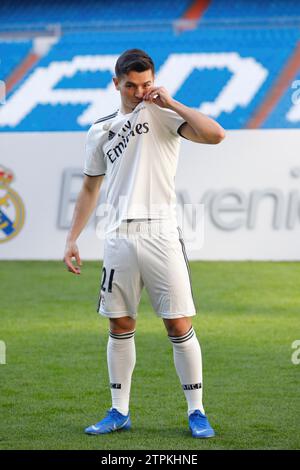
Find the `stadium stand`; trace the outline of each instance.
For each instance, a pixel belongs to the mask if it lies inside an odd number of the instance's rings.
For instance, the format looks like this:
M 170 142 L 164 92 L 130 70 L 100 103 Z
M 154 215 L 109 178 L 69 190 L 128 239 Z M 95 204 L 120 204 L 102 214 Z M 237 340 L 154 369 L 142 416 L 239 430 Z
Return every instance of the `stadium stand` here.
M 36 23 L 40 24 L 57 23 L 75 23 L 102 21 L 100 22 L 146 21 L 160 20 L 159 21 L 176 19 L 182 15 L 191 4 L 193 0 L 184 0 L 180 1 L 164 0 L 157 1 L 149 0 L 144 0 L 140 2 L 133 0 L 122 1 L 118 0 L 110 0 L 109 2 L 93 0 L 80 1 L 76 0 L 54 0 L 50 2 L 46 0 L 38 2 L 31 0 L 25 2 L 19 1 L 2 0 L 0 4 L 0 19 L 1 29 L 4 29 L 12 24 L 26 26 Z
M 252 20 L 265 23 L 274 20 L 278 21 L 281 19 L 300 17 L 300 3 L 296 0 L 277 1 L 261 0 L 253 0 L 249 1 L 243 0 L 234 0 L 229 3 L 224 0 L 214 0 L 210 2 L 209 8 L 205 12 L 202 18 L 204 20 L 212 20 L 225 19 L 231 22 L 236 19 L 239 23 Z
M 209 114 L 214 104 L 221 95 L 225 93 L 236 72 L 234 68 L 236 61 L 246 67 L 257 67 L 264 76 L 252 97 L 236 104 L 228 103 L 219 111 L 211 114 L 227 129 L 284 127 L 300 127 L 300 119 L 296 112 L 291 110 L 291 82 L 296 79 L 300 64 L 298 49 L 299 31 L 297 19 L 300 14 L 300 3 L 292 0 L 273 2 L 236 0 L 230 3 L 220 0 L 206 1 L 207 8 L 202 9 L 197 27 L 177 29 L 176 22 L 185 17 L 185 13 L 194 5 L 202 2 L 164 0 L 159 2 L 147 1 L 138 4 L 134 1 L 124 2 L 113 0 L 107 4 L 103 2 L 47 1 L 37 2 L 9 2 L 5 0 L 0 5 L 1 32 L 8 25 L 17 24 L 16 30 L 29 27 L 32 23 L 36 25 L 60 22 L 62 28 L 57 40 L 23 75 L 7 94 L 7 102 L 20 90 L 32 75 L 41 67 L 46 69 L 57 63 L 64 65 L 84 56 L 86 63 L 92 62 L 89 57 L 116 55 L 131 47 L 139 47 L 148 51 L 154 58 L 158 72 L 173 54 L 177 54 L 187 61 L 195 54 L 202 54 L 207 63 L 202 66 L 194 66 L 179 87 L 175 88 L 174 97 Z M 39 103 L 16 124 L 2 124 L 0 111 L 0 131 L 86 130 L 90 124 L 79 119 L 89 103 L 80 98 L 76 103 L 66 100 L 56 103 Z M 59 90 L 63 93 L 69 90 L 105 90 L 111 81 L 112 71 L 108 68 L 100 71 L 88 66 L 68 73 L 53 85 L 53 90 Z M 5 80 L 35 45 L 35 40 L 22 42 L 0 41 L 0 79 Z M 244 78 L 239 88 L 246 94 L 253 84 L 253 76 L 250 71 Z M 106 24 L 106 28 L 93 28 L 96 20 Z M 149 21 L 150 29 L 136 27 L 145 23 L 145 18 Z M 119 29 L 117 23 L 128 24 L 127 29 Z M 91 28 L 88 32 L 85 25 L 90 22 Z M 163 29 L 159 28 L 160 23 L 168 26 Z M 80 30 L 80 20 L 85 27 Z M 210 65 L 211 60 L 217 61 L 214 65 Z
M 0 80 L 5 80 L 27 55 L 30 51 L 32 47 L 32 41 L 4 41 L 0 42 Z

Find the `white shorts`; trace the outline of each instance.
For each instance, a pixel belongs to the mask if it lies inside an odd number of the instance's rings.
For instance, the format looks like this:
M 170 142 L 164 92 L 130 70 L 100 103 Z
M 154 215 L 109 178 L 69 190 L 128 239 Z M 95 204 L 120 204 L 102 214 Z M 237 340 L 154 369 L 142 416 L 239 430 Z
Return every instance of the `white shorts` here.
M 97 311 L 105 317 L 114 318 L 129 316 L 135 319 L 143 287 L 147 290 L 154 310 L 159 317 L 170 319 L 196 315 L 190 279 L 190 271 L 180 230 L 176 225 L 156 220 L 146 220 L 140 221 L 134 220 L 130 222 L 123 222 L 119 228 L 105 240 L 102 277 Z

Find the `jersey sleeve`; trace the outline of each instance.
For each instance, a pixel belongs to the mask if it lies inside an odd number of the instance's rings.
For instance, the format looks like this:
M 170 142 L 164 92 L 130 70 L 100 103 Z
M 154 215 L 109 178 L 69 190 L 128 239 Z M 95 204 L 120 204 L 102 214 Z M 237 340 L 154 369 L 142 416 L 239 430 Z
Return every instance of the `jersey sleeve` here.
M 178 130 L 182 124 L 186 122 L 183 118 L 174 111 L 166 108 L 162 108 L 157 105 L 153 104 L 152 104 L 151 108 L 153 108 L 151 110 L 157 117 L 160 122 L 169 132 L 175 136 L 179 136 Z
M 104 133 L 101 129 L 97 129 L 96 126 L 92 126 L 88 132 L 86 140 L 86 155 L 84 167 L 84 173 L 88 176 L 98 176 L 106 174 L 106 165 L 102 148 L 103 137 Z

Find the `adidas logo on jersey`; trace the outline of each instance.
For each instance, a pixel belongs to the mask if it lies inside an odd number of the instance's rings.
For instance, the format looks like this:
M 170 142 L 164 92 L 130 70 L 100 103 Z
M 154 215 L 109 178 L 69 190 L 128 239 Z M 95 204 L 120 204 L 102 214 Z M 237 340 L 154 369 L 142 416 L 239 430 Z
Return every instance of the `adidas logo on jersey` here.
M 112 140 L 116 134 L 116 133 L 110 130 L 108 136 L 108 140 Z

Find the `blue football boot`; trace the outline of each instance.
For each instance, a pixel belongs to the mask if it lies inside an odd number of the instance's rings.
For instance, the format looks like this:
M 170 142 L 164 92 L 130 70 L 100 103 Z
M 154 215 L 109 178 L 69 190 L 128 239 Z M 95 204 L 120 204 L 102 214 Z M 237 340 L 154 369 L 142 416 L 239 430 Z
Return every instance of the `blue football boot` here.
M 130 413 L 126 417 L 120 413 L 114 408 L 111 408 L 107 413 L 106 417 L 94 425 L 89 426 L 85 429 L 85 433 L 95 435 L 101 434 L 105 434 L 119 430 L 127 430 L 131 428 Z
M 199 411 L 201 410 L 195 410 L 189 417 L 189 427 L 192 433 L 192 436 L 196 438 L 207 438 L 215 436 L 215 433 L 208 420 L 206 416 Z

